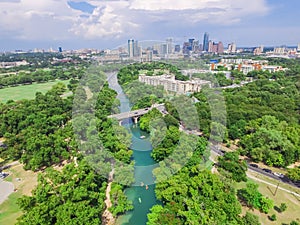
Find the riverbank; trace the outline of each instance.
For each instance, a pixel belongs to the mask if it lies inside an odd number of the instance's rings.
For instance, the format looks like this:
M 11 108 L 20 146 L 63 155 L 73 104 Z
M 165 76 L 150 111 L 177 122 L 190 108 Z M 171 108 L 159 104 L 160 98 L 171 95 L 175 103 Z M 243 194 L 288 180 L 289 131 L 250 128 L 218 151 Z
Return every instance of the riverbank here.
M 106 208 L 102 216 L 102 225 L 114 225 L 116 221 L 113 215 L 109 210 L 109 209 L 112 205 L 110 196 L 111 186 L 113 181 L 114 169 L 111 169 L 113 170 L 109 173 L 108 184 L 106 190 L 106 198 L 105 202 Z

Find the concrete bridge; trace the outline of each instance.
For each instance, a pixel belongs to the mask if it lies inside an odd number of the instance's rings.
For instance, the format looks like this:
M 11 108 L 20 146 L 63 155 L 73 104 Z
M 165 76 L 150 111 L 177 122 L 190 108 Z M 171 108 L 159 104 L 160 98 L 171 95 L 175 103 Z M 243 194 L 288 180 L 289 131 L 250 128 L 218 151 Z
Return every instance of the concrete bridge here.
M 121 126 L 122 120 L 129 118 L 133 118 L 135 124 L 136 123 L 138 122 L 138 118 L 143 115 L 147 113 L 152 109 L 155 108 L 159 110 L 163 115 L 166 114 L 167 114 L 167 112 L 164 104 L 155 104 L 150 107 L 142 109 L 135 110 L 128 112 L 124 112 L 122 113 L 109 115 L 108 118 L 114 118 L 118 120 Z

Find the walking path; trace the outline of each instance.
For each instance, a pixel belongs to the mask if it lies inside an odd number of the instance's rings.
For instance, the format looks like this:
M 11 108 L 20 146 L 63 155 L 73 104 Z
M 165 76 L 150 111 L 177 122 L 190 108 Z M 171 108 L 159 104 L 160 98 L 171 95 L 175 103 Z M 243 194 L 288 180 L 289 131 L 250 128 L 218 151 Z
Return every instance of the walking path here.
M 247 172 L 247 176 L 252 179 L 255 180 L 259 181 L 260 182 L 264 183 L 273 187 L 277 187 L 277 185 L 271 183 L 258 178 L 248 173 Z M 277 188 L 283 191 L 287 192 L 294 195 L 298 197 L 300 197 L 300 194 L 297 193 L 281 187 L 280 186 Z
M 113 179 L 114 169 L 109 173 L 108 183 L 109 181 L 106 191 L 106 198 L 105 202 L 106 208 L 102 216 L 102 225 L 114 225 L 115 223 L 115 218 L 114 218 L 112 213 L 108 210 L 112 205 L 111 201 L 110 196 L 111 187 Z

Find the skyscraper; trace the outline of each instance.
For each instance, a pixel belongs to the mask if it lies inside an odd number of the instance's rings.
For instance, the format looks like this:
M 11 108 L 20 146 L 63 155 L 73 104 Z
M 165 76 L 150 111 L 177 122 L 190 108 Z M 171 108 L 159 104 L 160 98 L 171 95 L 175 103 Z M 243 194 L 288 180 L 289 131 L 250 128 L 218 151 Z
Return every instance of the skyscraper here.
M 179 44 L 175 45 L 175 52 L 180 52 L 181 49 Z
M 164 55 L 168 54 L 168 45 L 166 44 L 161 44 L 161 54 Z
M 128 42 L 128 53 L 130 58 L 132 58 L 134 55 L 134 40 L 133 39 L 129 39 Z
M 167 54 L 169 54 L 173 53 L 173 46 L 172 42 L 173 42 L 172 38 L 168 38 L 166 39 L 167 49 Z
M 192 51 L 193 45 L 195 39 L 193 38 L 191 38 L 188 40 L 189 44 L 188 50 L 191 51 Z
M 207 50 L 204 50 L 208 52 L 213 52 L 214 48 L 214 43 L 211 41 L 208 42 L 208 46 Z
M 203 51 L 208 51 L 209 47 L 209 34 L 206 32 L 205 31 L 203 42 Z
M 135 42 L 134 40 L 133 47 L 133 56 L 136 57 L 140 56 L 140 52 L 138 44 L 138 43 L 137 39 Z
M 217 53 L 220 54 L 224 53 L 224 47 L 222 42 L 220 40 L 219 43 L 217 45 Z

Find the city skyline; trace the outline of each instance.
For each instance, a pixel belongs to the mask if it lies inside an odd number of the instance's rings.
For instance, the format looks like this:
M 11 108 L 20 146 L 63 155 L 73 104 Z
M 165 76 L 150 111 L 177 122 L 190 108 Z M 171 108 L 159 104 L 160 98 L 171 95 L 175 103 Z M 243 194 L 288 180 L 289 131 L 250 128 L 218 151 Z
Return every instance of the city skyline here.
M 94 48 L 98 49 L 109 48 L 114 48 L 120 45 L 126 44 L 126 40 L 133 39 L 141 41 L 150 39 L 163 41 L 168 37 L 173 37 L 174 43 L 181 44 L 189 38 L 194 38 L 202 42 L 204 33 L 208 31 L 210 39 L 215 42 L 222 41 L 226 47 L 228 43 L 235 43 L 239 46 L 279 46 L 283 45 L 296 46 L 300 41 L 300 26 L 296 18 L 299 1 L 293 0 L 286 2 L 279 0 L 253 0 L 250 5 L 246 0 L 237 1 L 231 0 L 208 0 L 194 1 L 166 0 L 162 2 L 157 0 L 142 1 L 138 0 L 109 1 L 103 0 L 99 1 L 95 0 L 80 1 L 76 0 L 70 1 L 45 0 L 37 2 L 33 0 L 0 0 L 0 52 L 18 49 L 51 48 L 56 49 L 61 46 L 65 49 Z

